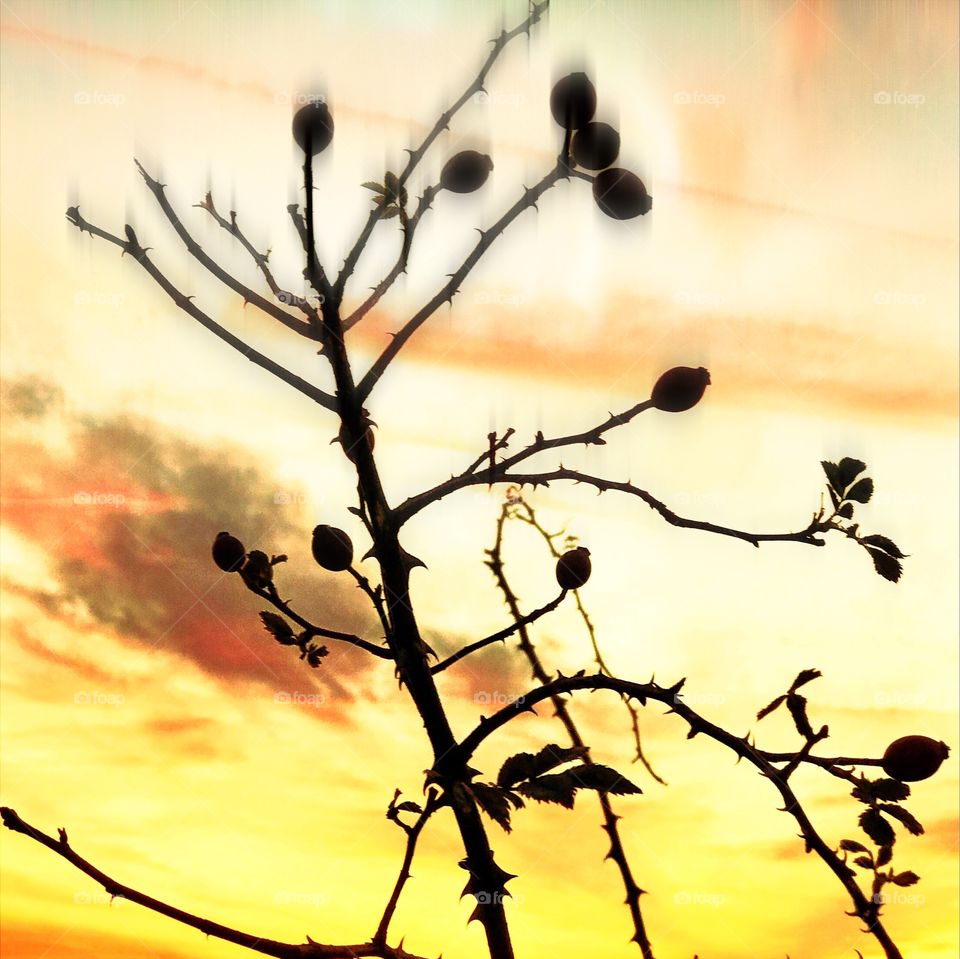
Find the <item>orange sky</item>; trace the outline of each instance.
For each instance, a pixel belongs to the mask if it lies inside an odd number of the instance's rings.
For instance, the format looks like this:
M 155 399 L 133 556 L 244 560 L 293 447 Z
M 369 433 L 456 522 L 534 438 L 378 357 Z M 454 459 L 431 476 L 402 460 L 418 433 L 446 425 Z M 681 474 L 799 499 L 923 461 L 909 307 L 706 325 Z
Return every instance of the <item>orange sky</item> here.
M 514 23 L 524 4 L 297 3 L 284 8 L 211 2 L 3 3 L 0 256 L 2 629 L 3 802 L 47 832 L 65 825 L 77 850 L 118 880 L 217 921 L 283 940 L 355 941 L 371 934 L 400 863 L 400 832 L 382 816 L 395 787 L 416 796 L 430 758 L 419 722 L 385 664 L 339 646 L 312 672 L 260 630 L 257 601 L 208 561 L 211 534 L 229 527 L 251 546 L 289 554 L 282 591 L 334 628 L 377 634 L 358 591 L 311 563 L 308 529 L 329 521 L 363 542 L 349 465 L 329 444 L 337 424 L 180 315 L 132 262 L 65 223 L 67 205 L 115 233 L 129 220 L 169 276 L 239 335 L 328 388 L 313 351 L 204 277 L 158 215 L 131 161 L 134 154 L 165 182 L 184 219 L 224 266 L 255 282 L 248 260 L 191 206 L 211 187 L 292 288 L 298 283 L 297 241 L 283 208 L 297 196 L 297 166 L 287 126 L 297 90 L 325 91 L 338 124 L 333 147 L 317 162 L 319 243 L 323 260 L 336 267 L 366 213 L 364 180 L 380 179 L 464 84 L 500 18 Z M 443 197 L 424 219 L 409 274 L 350 337 L 361 370 L 474 244 L 473 225 L 487 225 L 553 162 L 557 135 L 546 106 L 553 77 L 568 64 L 585 62 L 623 139 L 623 162 L 644 178 L 656 202 L 642 224 L 602 221 L 583 182 L 554 189 L 489 252 L 453 304 L 432 318 L 372 396 L 379 462 L 393 502 L 465 467 L 493 429 L 560 434 L 586 428 L 645 397 L 660 371 L 678 363 L 709 366 L 713 383 L 703 404 L 682 418 L 647 412 L 601 448 L 569 451 L 563 465 L 641 484 L 682 514 L 760 531 L 802 527 L 820 501 L 820 459 L 854 455 L 868 462 L 878 492 L 859 518 L 910 553 L 902 583 L 884 583 L 856 547 L 835 535 L 826 549 L 745 544 L 668 527 L 640 503 L 554 485 L 532 496 L 545 522 L 582 537 L 596 570 L 583 594 L 613 669 L 632 680 L 687 678 L 688 702 L 737 733 L 804 667 L 825 673 L 809 690 L 813 718 L 832 730 L 824 752 L 876 755 L 896 736 L 917 731 L 957 745 L 957 5 L 947 2 L 556 2 L 547 23 L 503 54 L 484 101 L 469 104 L 411 184 L 422 190 L 454 149 L 476 147 L 494 156 L 494 175 L 478 197 Z M 642 716 L 645 747 L 668 788 L 630 765 L 629 727 L 615 699 L 573 702 L 596 757 L 627 772 L 645 791 L 617 803 L 658 957 L 880 956 L 848 916 L 842 890 L 820 862 L 806 856 L 768 783 L 653 709 Z M 498 861 L 515 874 L 510 915 L 519 957 L 636 956 L 594 804 L 582 796 L 573 812 L 539 805 L 519 813 L 509 837 L 490 826 Z M 94 884 L 35 843 L 2 830 L 2 953 L 18 959 L 181 959 L 242 953 L 126 903 L 110 903 Z M 445 651 L 504 626 L 506 613 L 483 561 L 501 498 L 481 487 L 448 500 L 410 522 L 405 545 L 429 564 L 412 581 L 419 618 L 432 645 Z M 908 803 L 927 835 L 898 839 L 895 865 L 923 878 L 886 911 L 888 927 L 910 959 L 946 959 L 957 954 L 957 753 Z M 479 926 L 467 927 L 456 831 L 439 815 L 427 832 L 393 929 L 415 953 L 468 958 L 485 955 Z M 529 686 L 529 667 L 512 647 L 469 660 L 440 679 L 455 729 L 470 730 L 488 698 L 517 695 Z M 802 770 L 796 786 L 828 843 L 855 836 L 857 807 L 839 781 Z M 510 529 L 506 563 L 526 609 L 554 598 L 552 566 L 534 537 Z M 574 612 L 564 607 L 533 632 L 552 669 L 588 667 L 591 651 Z M 546 709 L 513 725 L 476 757 L 489 779 L 505 756 L 564 738 Z M 387 224 L 369 248 L 350 292 L 354 303 L 396 255 L 398 234 Z M 758 726 L 761 745 L 789 749 L 797 738 L 780 716 Z

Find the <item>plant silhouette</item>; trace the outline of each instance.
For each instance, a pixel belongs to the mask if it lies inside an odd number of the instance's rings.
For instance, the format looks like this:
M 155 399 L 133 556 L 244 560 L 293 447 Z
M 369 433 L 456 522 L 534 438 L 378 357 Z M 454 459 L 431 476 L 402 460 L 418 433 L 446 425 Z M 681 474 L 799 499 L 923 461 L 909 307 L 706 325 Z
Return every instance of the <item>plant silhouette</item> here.
M 809 718 L 806 689 L 821 673 L 808 668 L 756 715 L 758 720 L 782 707 L 790 713 L 800 741 L 793 752 L 772 752 L 711 722 L 683 700 L 684 679 L 666 685 L 615 676 L 608 667 L 578 591 L 591 577 L 588 551 L 543 527 L 524 489 L 567 482 L 638 498 L 670 525 L 752 543 L 788 543 L 820 547 L 837 534 L 863 547 L 882 578 L 897 582 L 905 555 L 888 537 L 862 532 L 854 514 L 874 493 L 863 462 L 853 458 L 823 463 L 827 494 L 808 522 L 796 531 L 757 533 L 681 516 L 653 494 L 629 482 L 591 475 L 544 459 L 571 447 L 605 445 L 610 434 L 648 412 L 679 414 L 709 399 L 710 374 L 703 368 L 676 367 L 663 373 L 646 399 L 580 433 L 550 437 L 538 432 L 526 445 L 514 446 L 515 430 L 490 433 L 475 459 L 461 472 L 395 505 L 380 482 L 374 390 L 406 344 L 443 304 L 452 302 L 476 264 L 515 220 L 559 184 L 586 180 L 602 215 L 627 220 L 651 213 L 653 199 L 635 173 L 614 167 L 621 143 L 618 131 L 594 118 L 600 99 L 590 79 L 580 72 L 559 80 L 548 105 L 559 127 L 557 162 L 486 230 L 463 261 L 424 305 L 407 319 L 367 370 L 357 376 L 345 335 L 385 296 L 405 268 L 423 216 L 445 194 L 481 190 L 495 161 L 484 154 L 466 150 L 447 158 L 439 180 L 412 203 L 406 189 L 412 174 L 464 105 L 484 89 L 488 74 L 512 39 L 529 34 L 547 10 L 548 0 L 539 0 L 522 23 L 497 35 L 483 65 L 458 99 L 443 112 L 400 171 L 363 185 L 374 196 L 366 222 L 336 276 L 318 259 L 314 235 L 313 160 L 335 137 L 334 116 L 320 99 L 309 103 L 294 116 L 293 135 L 303 154 L 304 210 L 297 203 L 287 208 L 303 247 L 305 295 L 281 288 L 269 261 L 242 232 L 235 210 L 223 216 L 210 192 L 197 205 L 250 254 L 270 294 L 258 293 L 223 269 L 195 240 L 156 178 L 137 160 L 142 179 L 189 254 L 245 302 L 306 340 L 332 370 L 336 391 L 328 393 L 254 349 L 202 310 L 160 270 L 130 223 L 118 236 L 88 221 L 74 205 L 66 215 L 77 229 L 117 247 L 147 273 L 178 308 L 255 364 L 313 401 L 336 421 L 338 446 L 357 473 L 358 502 L 352 508 L 370 539 L 356 548 L 346 532 L 324 523 L 314 530 L 311 553 L 324 574 L 350 576 L 368 598 L 383 634 L 371 639 L 306 619 L 282 592 L 284 555 L 243 541 L 243 530 L 210 530 L 212 561 L 270 606 L 259 616 L 275 642 L 293 648 L 308 668 L 322 668 L 337 644 L 349 644 L 392 664 L 401 690 L 420 715 L 433 752 L 422 801 L 403 799 L 398 789 L 388 803 L 387 816 L 405 835 L 402 863 L 388 901 L 373 930 L 351 943 L 280 943 L 185 912 L 120 883 L 77 854 L 63 829 L 49 836 L 4 806 L 4 825 L 43 844 L 105 889 L 191 927 L 261 954 L 289 959 L 314 957 L 420 959 L 402 943 L 391 945 L 391 921 L 410 875 L 419 838 L 433 817 L 448 812 L 455 820 L 463 849 L 454 853 L 465 873 L 464 893 L 476 901 L 470 919 L 481 923 L 491 959 L 514 957 L 506 905 L 513 876 L 493 855 L 489 828 L 510 830 L 531 814 L 530 801 L 571 807 L 582 793 L 593 793 L 600 805 L 611 858 L 621 875 L 634 944 L 645 959 L 655 953 L 641 910 L 643 890 L 623 846 L 615 803 L 628 802 L 642 790 L 622 773 L 594 760 L 574 718 L 573 692 L 607 690 L 623 701 L 638 759 L 661 784 L 642 747 L 639 716 L 644 707 L 660 703 L 685 726 L 688 738 L 703 734 L 721 744 L 764 776 L 798 829 L 806 850 L 817 855 L 843 888 L 855 917 L 891 959 L 903 956 L 881 918 L 886 885 L 911 886 L 919 877 L 891 867 L 897 828 L 917 835 L 923 828 L 904 806 L 912 782 L 934 775 L 947 746 L 916 735 L 897 741 L 883 757 L 822 756 L 813 751 L 829 734 Z M 487 562 L 510 613 L 510 624 L 440 660 L 423 639 L 409 588 L 411 571 L 424 564 L 403 547 L 402 528 L 413 516 L 461 490 L 482 485 L 508 488 Z M 463 732 L 453 729 L 434 677 L 482 649 L 516 638 L 536 685 Z M 803 765 L 816 767 L 850 787 L 864 841 L 845 837 L 834 847 L 820 835 L 792 788 L 791 775 Z M 558 595 L 545 605 L 525 614 L 507 576 L 503 545 L 507 524 L 522 524 L 539 536 L 556 567 Z M 528 627 L 564 604 L 575 604 L 587 632 L 596 669 L 565 676 L 556 672 L 535 647 Z M 540 703 L 551 703 L 567 740 L 508 757 L 495 773 L 471 766 L 479 745 Z M 346 310 L 348 285 L 375 229 L 396 218 L 401 234 L 398 258 L 361 302 Z M 356 555 L 376 560 L 376 579 L 358 570 Z

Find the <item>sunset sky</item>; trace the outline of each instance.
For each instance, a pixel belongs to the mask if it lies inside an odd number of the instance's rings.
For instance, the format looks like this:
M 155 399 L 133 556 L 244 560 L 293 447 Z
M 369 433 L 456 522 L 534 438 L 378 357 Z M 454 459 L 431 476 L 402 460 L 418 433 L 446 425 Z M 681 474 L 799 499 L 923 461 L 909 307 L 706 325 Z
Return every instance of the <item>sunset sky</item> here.
M 515 443 L 585 430 L 646 398 L 659 373 L 674 365 L 708 366 L 713 381 L 702 404 L 684 416 L 648 411 L 597 447 L 538 459 L 641 485 L 682 515 L 761 533 L 804 528 L 822 500 L 822 459 L 864 459 L 877 492 L 857 513 L 862 529 L 891 536 L 909 556 L 899 585 L 881 580 L 862 549 L 836 533 L 822 550 L 794 543 L 763 546 L 668 526 L 637 499 L 555 484 L 528 494 L 545 524 L 578 536 L 591 550 L 595 574 L 581 593 L 611 668 L 628 680 L 686 681 L 687 701 L 710 719 L 773 750 L 800 745 L 787 717 L 754 718 L 805 667 L 825 674 L 807 688 L 814 725 L 831 727 L 820 754 L 877 756 L 896 737 L 916 732 L 949 742 L 955 753 L 906 803 L 927 833 L 897 838 L 894 867 L 923 877 L 885 910 L 887 926 L 909 959 L 951 959 L 958 950 L 958 211 L 958 5 L 950 1 L 556 0 L 543 23 L 505 49 L 482 96 L 465 106 L 410 181 L 417 197 L 456 149 L 482 149 L 495 161 L 489 183 L 475 196 L 442 195 L 422 222 L 408 273 L 347 340 L 362 372 L 499 215 L 554 165 L 561 138 L 547 106 L 555 78 L 585 68 L 599 89 L 598 117 L 619 127 L 622 164 L 640 175 L 655 200 L 650 216 L 623 224 L 602 217 L 582 180 L 558 185 L 498 240 L 455 298 L 417 334 L 370 398 L 379 468 L 393 504 L 461 470 L 484 449 L 488 432 L 516 428 Z M 207 276 L 166 224 L 132 160 L 145 164 L 209 254 L 253 286 L 259 279 L 247 254 L 194 205 L 209 188 L 292 290 L 302 289 L 299 242 L 284 208 L 302 198 L 289 118 L 304 94 L 326 95 L 337 126 L 332 147 L 316 162 L 319 257 L 336 271 L 365 219 L 371 195 L 359 185 L 396 170 L 482 63 L 487 39 L 526 16 L 521 0 L 267 3 L 2 0 L 0 181 L 2 544 L 2 802 L 48 834 L 64 826 L 76 851 L 120 882 L 215 921 L 282 941 L 360 942 L 372 935 L 400 866 L 403 834 L 383 816 L 395 788 L 418 799 L 431 758 L 420 721 L 388 664 L 338 644 L 316 671 L 261 630 L 258 600 L 211 563 L 208 545 L 221 528 L 290 562 L 279 571 L 281 593 L 325 625 L 378 639 L 376 623 L 352 581 L 320 570 L 310 558 L 309 531 L 319 522 L 348 529 L 362 556 L 370 543 L 355 515 L 356 477 L 335 445 L 336 419 L 229 349 L 177 309 L 134 262 L 65 220 L 68 205 L 117 235 L 129 221 L 168 277 L 233 332 L 328 390 L 332 378 L 314 349 Z M 599 694 L 570 701 L 595 757 L 629 775 L 644 792 L 615 802 L 659 959 L 879 958 L 834 876 L 804 847 L 770 783 L 656 706 L 641 713 L 644 749 L 668 787 L 633 765 L 629 721 L 616 697 Z M 489 824 L 498 862 L 517 877 L 508 911 L 519 959 L 639 956 L 594 797 L 581 794 L 573 811 L 530 803 L 508 836 Z M 28 838 L 1 830 L 2 955 L 14 959 L 229 959 L 245 951 L 103 894 L 92 881 Z M 429 566 L 412 574 L 413 597 L 426 638 L 442 654 L 505 626 L 508 614 L 484 561 L 505 491 L 480 486 L 444 500 L 408 524 L 403 544 Z M 481 926 L 468 925 L 459 837 L 448 814 L 437 815 L 426 832 L 390 937 L 421 956 L 485 957 Z M 452 667 L 438 681 L 457 734 L 531 685 L 529 667 L 512 642 Z M 794 785 L 827 843 L 857 837 L 858 806 L 841 780 L 804 768 Z M 556 596 L 553 562 L 533 533 L 508 526 L 505 566 L 526 611 Z M 569 603 L 532 630 L 550 670 L 592 667 L 589 640 Z M 566 739 L 548 707 L 488 740 L 474 762 L 490 780 L 508 755 Z M 380 226 L 347 290 L 350 309 L 394 262 L 400 238 L 395 219 Z

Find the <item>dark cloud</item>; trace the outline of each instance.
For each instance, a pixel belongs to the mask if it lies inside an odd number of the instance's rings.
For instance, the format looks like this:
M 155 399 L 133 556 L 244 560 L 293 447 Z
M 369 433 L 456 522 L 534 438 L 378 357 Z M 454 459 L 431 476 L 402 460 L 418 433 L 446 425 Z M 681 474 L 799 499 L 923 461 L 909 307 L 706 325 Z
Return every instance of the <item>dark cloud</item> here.
M 349 698 L 352 680 L 374 663 L 368 655 L 343 644 L 330 643 L 331 655 L 314 671 L 301 662 L 295 649 L 279 646 L 262 628 L 257 613 L 268 605 L 247 591 L 236 574 L 223 574 L 211 561 L 210 546 L 217 531 L 227 529 L 241 537 L 248 548 L 290 555 L 290 562 L 276 568 L 282 594 L 299 611 L 321 625 L 378 639 L 382 632 L 353 580 L 317 569 L 309 554 L 309 531 L 297 524 L 289 506 L 276 502 L 278 486 L 264 466 L 252 460 L 248 453 L 226 446 L 202 447 L 174 435 L 152 422 L 121 416 L 98 418 L 86 416 L 66 420 L 72 442 L 69 454 L 54 454 L 33 440 L 6 436 L 4 446 L 18 465 L 3 476 L 4 520 L 56 558 L 59 589 L 35 597 L 47 611 L 64 618 L 80 607 L 99 625 L 146 649 L 161 649 L 181 655 L 226 682 L 257 680 L 277 690 L 323 689 L 331 698 Z M 19 398 L 15 407 L 20 416 L 35 416 L 47 409 L 42 397 L 56 395 L 35 381 L 18 389 L 16 384 L 4 388 L 5 395 Z

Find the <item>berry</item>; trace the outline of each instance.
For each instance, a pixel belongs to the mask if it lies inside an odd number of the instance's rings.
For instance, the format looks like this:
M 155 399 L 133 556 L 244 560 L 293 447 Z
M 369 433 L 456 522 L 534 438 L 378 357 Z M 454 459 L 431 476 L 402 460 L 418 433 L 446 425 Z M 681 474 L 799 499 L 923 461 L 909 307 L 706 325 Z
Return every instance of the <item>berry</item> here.
M 294 116 L 292 126 L 294 139 L 303 151 L 315 155 L 321 153 L 332 141 L 334 129 L 333 119 L 327 104 L 319 101 L 311 101 L 297 111 Z
M 608 168 L 597 174 L 593 183 L 593 192 L 594 198 L 601 211 L 613 219 L 631 219 L 649 212 L 652 206 L 652 200 L 643 183 L 635 174 L 621 168 Z
M 345 531 L 327 525 L 317 525 L 313 531 L 312 544 L 312 552 L 315 560 L 322 568 L 336 572 L 345 570 L 352 564 L 354 551 L 352 541 Z
M 579 166 L 591 170 L 601 170 L 615 162 L 619 153 L 620 143 L 619 133 L 610 125 L 600 122 L 591 122 L 580 128 L 572 139 L 571 150 L 573 158 Z
M 934 775 L 949 754 L 949 747 L 944 743 L 922 735 L 911 735 L 897 739 L 888 746 L 882 758 L 882 768 L 887 775 L 902 782 L 912 782 L 927 779 Z
M 484 185 L 493 166 L 493 162 L 489 156 L 472 150 L 468 150 L 457 153 L 447 161 L 441 172 L 440 183 L 443 188 L 449 191 L 462 194 L 474 192 Z
M 597 101 L 596 90 L 587 76 L 582 72 L 568 75 L 557 82 L 553 88 L 550 100 L 550 108 L 555 121 L 564 129 L 576 130 L 588 123 L 595 113 Z
M 240 540 L 225 531 L 221 531 L 217 535 L 212 547 L 213 560 L 220 569 L 226 572 L 234 572 L 239 570 L 243 563 L 246 555 L 245 547 Z
M 675 367 L 662 374 L 652 390 L 651 399 L 657 409 L 670 412 L 681 412 L 689 410 L 697 404 L 703 396 L 706 387 L 711 382 L 709 372 L 704 368 Z
M 559 558 L 556 568 L 556 576 L 558 584 L 565 590 L 577 589 L 587 582 L 591 573 L 590 551 L 586 548 L 581 546 L 566 552 Z

